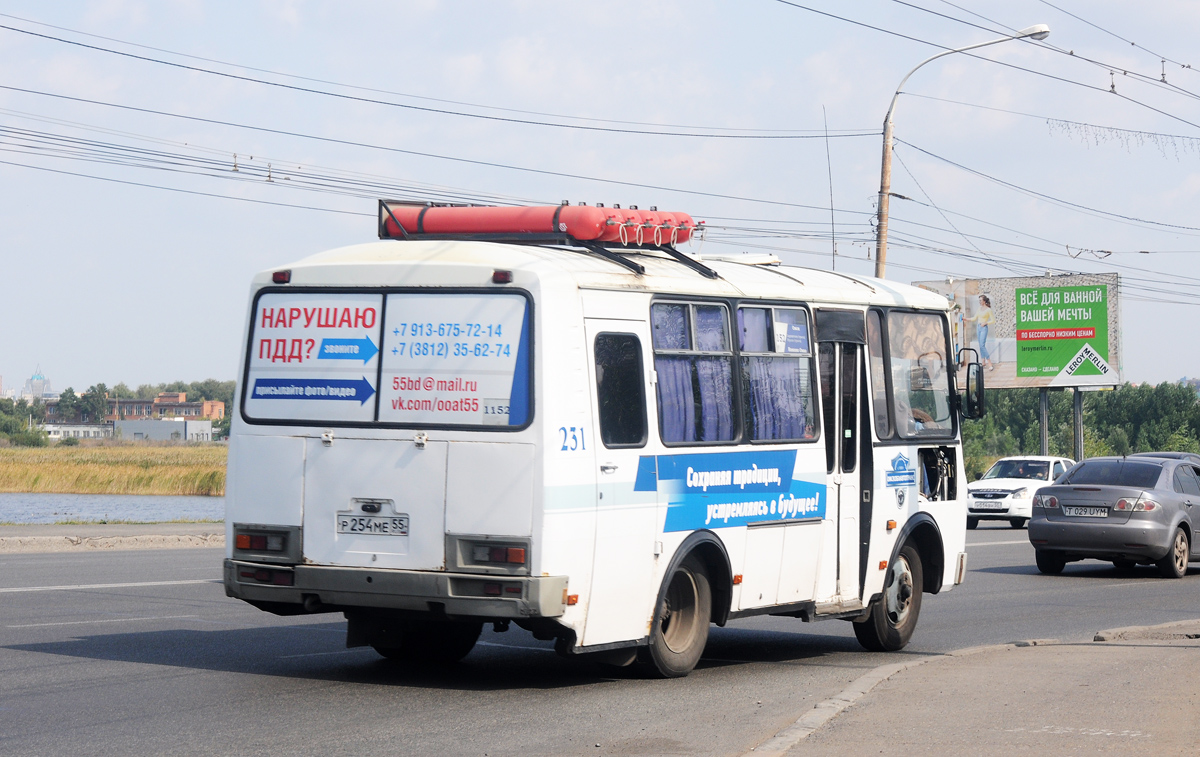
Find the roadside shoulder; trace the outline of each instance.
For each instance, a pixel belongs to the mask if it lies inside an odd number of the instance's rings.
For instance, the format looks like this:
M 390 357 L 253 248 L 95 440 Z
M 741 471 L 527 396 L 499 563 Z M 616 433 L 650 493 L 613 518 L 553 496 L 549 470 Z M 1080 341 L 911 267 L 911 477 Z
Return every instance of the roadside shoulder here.
M 207 523 L 103 524 L 40 525 L 0 526 L 0 554 L 62 552 L 88 550 L 110 550 L 221 547 L 225 544 L 225 530 L 223 522 Z

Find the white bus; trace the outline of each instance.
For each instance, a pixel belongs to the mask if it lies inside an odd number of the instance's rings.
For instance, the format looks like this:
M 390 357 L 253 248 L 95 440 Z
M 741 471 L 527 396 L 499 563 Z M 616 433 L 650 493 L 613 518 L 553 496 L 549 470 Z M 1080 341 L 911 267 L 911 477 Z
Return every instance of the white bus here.
M 369 645 L 388 658 L 455 661 L 469 653 L 486 622 L 502 632 L 513 622 L 567 654 L 586 654 L 667 677 L 687 675 L 701 657 L 711 624 L 759 614 L 853 621 L 858 641 L 871 650 L 900 650 L 914 632 L 923 594 L 949 590 L 965 576 L 966 491 L 959 419 L 983 414 L 978 363 L 968 365 L 969 392 L 958 394 L 943 296 L 878 279 L 786 266 L 764 256 L 698 258 L 675 249 L 696 228 L 685 214 L 571 206 L 523 209 L 421 206 L 381 201 L 379 241 L 329 251 L 254 277 L 229 452 L 224 580 L 227 594 L 279 615 L 342 611 L 348 620 L 347 646 Z

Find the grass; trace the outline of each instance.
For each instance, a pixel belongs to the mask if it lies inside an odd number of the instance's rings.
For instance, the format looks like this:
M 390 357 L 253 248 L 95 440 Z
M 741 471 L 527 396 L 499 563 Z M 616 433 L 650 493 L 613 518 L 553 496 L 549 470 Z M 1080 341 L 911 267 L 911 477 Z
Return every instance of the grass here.
M 148 446 L 131 444 L 118 446 L 25 448 L 21 447 L 0 448 L 0 492 L 107 494 L 194 495 L 223 496 L 225 486 L 225 467 L 227 448 L 223 445 L 202 445 Z

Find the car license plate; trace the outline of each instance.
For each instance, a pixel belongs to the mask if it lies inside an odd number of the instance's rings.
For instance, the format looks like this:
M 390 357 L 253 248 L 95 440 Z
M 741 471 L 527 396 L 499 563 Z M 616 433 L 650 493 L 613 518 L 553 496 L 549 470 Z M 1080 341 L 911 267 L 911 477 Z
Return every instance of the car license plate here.
M 1000 501 L 988 501 L 974 500 L 972 506 L 974 509 L 983 510 L 1001 510 L 1006 509 L 1006 505 Z
M 1063 514 L 1069 516 L 1094 517 L 1107 517 L 1108 513 L 1108 508 L 1104 507 L 1065 506 L 1064 506 L 1063 507 Z
M 389 516 L 346 514 L 338 514 L 336 520 L 336 527 L 337 533 L 353 534 L 372 534 L 402 536 L 408 535 L 409 521 L 408 516 Z

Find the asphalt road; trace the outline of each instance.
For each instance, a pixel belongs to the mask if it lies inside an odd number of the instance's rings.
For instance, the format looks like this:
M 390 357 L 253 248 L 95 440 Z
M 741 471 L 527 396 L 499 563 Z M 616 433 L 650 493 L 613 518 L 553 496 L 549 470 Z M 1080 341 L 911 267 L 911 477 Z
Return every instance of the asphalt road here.
M 222 552 L 213 549 L 0 555 L 0 754 L 431 754 L 477 755 L 740 754 L 795 720 L 800 714 L 876 665 L 897 661 L 897 656 L 861 652 L 847 622 L 808 624 L 788 618 L 750 618 L 713 631 L 705 657 L 691 677 L 673 681 L 645 680 L 579 659 L 565 660 L 521 630 L 486 635 L 463 663 L 446 670 L 415 670 L 382 660 L 371 649 L 344 649 L 344 623 L 337 614 L 280 619 L 225 597 L 218 581 Z M 1057 578 L 1038 575 L 1024 530 L 983 526 L 968 535 L 970 559 L 967 583 L 944 595 L 925 596 L 919 627 L 904 656 L 1031 638 L 1088 639 L 1099 629 L 1200 617 L 1200 564 L 1182 581 L 1161 580 L 1151 568 L 1124 578 L 1103 562 L 1073 563 Z

